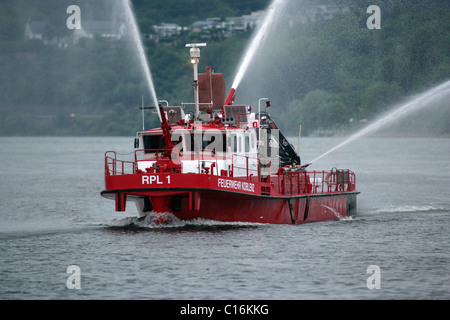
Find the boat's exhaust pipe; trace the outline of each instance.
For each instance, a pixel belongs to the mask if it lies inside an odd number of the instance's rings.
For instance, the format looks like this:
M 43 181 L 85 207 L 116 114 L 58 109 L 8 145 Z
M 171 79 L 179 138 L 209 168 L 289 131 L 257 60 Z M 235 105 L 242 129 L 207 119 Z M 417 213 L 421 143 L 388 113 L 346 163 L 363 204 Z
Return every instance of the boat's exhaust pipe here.
M 231 89 L 225 101 L 224 105 L 232 105 L 236 96 L 234 95 L 235 91 L 235 88 L 231 88 Z

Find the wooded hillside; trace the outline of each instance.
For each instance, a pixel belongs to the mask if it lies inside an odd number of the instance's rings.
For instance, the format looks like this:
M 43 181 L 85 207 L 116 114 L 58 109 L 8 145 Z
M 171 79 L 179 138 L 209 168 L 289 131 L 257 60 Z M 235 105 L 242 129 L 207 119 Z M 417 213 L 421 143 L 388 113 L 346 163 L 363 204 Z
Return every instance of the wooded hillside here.
M 264 45 L 237 93 L 239 102 L 253 104 L 261 96 L 270 96 L 274 107 L 271 112 L 282 128 L 289 134 L 296 134 L 299 122 L 303 122 L 304 134 L 352 130 L 354 124 L 364 119 L 370 120 L 403 98 L 437 85 L 450 78 L 450 3 L 445 1 L 371 1 L 342 0 L 337 4 L 346 8 L 327 17 L 319 16 L 304 23 L 295 18 L 304 13 L 301 5 L 292 6 L 290 19 L 279 21 L 267 41 L 275 45 Z M 0 2 L 0 135 L 132 135 L 141 127 L 140 112 L 135 108 L 141 104 L 142 94 L 148 104 L 151 100 L 130 39 L 111 40 L 100 37 L 82 38 L 75 45 L 68 40 L 73 32 L 65 27 L 67 16 L 66 9 L 69 4 L 79 4 L 84 18 L 106 20 L 114 13 L 109 2 L 96 1 L 96 8 L 90 1 L 40 0 L 27 1 L 8 0 Z M 208 41 L 208 46 L 202 50 L 200 71 L 210 64 L 216 72 L 224 73 L 229 88 L 253 31 L 250 27 L 245 32 L 225 37 L 205 38 L 201 35 L 184 32 L 170 45 L 156 42 L 148 37 L 143 39 L 159 99 L 164 99 L 174 104 L 192 101 L 192 72 L 184 43 L 194 41 Z M 269 0 L 132 0 L 142 33 L 152 33 L 152 25 L 164 22 L 188 26 L 198 20 L 217 17 L 223 20 L 227 17 L 246 15 L 266 7 Z M 448 106 L 431 111 L 427 133 L 439 135 L 450 135 L 450 111 Z M 25 28 L 29 20 L 49 21 L 48 41 L 24 38 Z M 381 30 L 368 30 L 366 23 L 368 18 L 367 7 L 378 2 L 381 12 Z M 326 6 L 330 1 L 305 1 L 309 6 L 322 3 Z M 157 117 L 149 115 L 148 123 L 157 124 Z

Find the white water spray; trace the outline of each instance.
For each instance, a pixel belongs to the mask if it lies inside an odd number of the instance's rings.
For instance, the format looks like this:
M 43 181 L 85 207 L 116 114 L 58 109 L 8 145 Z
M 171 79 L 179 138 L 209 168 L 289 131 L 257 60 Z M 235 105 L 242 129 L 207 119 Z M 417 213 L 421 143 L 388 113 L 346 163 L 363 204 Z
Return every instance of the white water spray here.
M 334 151 L 363 136 L 374 132 L 394 120 L 397 120 L 412 112 L 427 106 L 432 102 L 445 96 L 450 94 L 450 81 L 446 81 L 446 82 L 421 94 L 406 103 L 401 105 L 371 124 L 352 135 L 344 141 L 328 151 L 311 161 L 310 164 L 320 159 Z
M 249 65 L 258 49 L 261 45 L 264 37 L 272 24 L 278 12 L 281 10 L 285 3 L 285 0 L 274 0 L 268 9 L 265 17 L 256 34 L 252 40 L 249 46 L 239 67 L 238 72 L 232 85 L 232 89 L 237 89 Z
M 160 116 L 158 101 L 152 77 L 150 72 L 150 68 L 146 57 L 143 44 L 141 38 L 139 29 L 133 12 L 132 7 L 131 0 L 122 0 L 122 3 L 125 10 L 125 14 L 127 18 L 127 22 L 131 29 L 133 40 L 137 47 L 139 58 L 148 86 L 151 96 L 153 100 L 153 103 L 158 110 L 158 115 L 161 122 L 161 114 Z

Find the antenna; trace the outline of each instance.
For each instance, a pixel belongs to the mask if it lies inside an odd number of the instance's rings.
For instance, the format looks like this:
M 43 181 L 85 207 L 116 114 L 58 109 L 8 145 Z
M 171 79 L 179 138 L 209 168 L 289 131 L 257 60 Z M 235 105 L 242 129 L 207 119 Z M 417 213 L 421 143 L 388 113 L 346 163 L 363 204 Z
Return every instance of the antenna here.
M 141 106 L 142 110 L 142 130 L 145 131 L 145 127 L 144 112 L 144 95 L 142 95 L 142 108 Z
M 193 48 L 198 47 L 204 47 L 208 45 L 205 43 L 192 43 L 190 44 L 186 44 L 185 47 L 189 47 Z

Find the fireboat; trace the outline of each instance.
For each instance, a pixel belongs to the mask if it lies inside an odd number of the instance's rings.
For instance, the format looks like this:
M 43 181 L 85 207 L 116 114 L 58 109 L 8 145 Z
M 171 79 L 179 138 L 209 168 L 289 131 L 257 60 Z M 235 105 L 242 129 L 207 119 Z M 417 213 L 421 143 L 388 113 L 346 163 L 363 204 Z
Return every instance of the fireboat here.
M 180 219 L 205 219 L 226 222 L 240 222 L 282 224 L 298 224 L 339 219 L 356 214 L 356 195 L 355 173 L 347 169 L 332 168 L 328 171 L 307 171 L 308 164 L 302 165 L 298 154 L 279 129 L 267 110 L 271 106 L 268 98 L 258 99 L 258 110 L 252 110 L 251 106 L 234 104 L 236 90 L 232 88 L 227 96 L 223 74 L 213 72 L 211 67 L 206 67 L 205 73 L 197 74 L 201 48 L 205 43 L 186 44 L 190 51 L 190 62 L 193 67 L 194 103 L 183 103 L 179 106 L 159 105 L 152 107 L 159 117 L 160 127 L 137 132 L 134 143 L 135 151 L 130 159 L 119 159 L 116 151 L 105 152 L 105 189 L 100 193 L 103 197 L 115 200 L 115 211 L 125 211 L 127 202 L 134 201 L 140 218 L 149 218 L 158 225 L 169 223 L 174 216 Z M 261 111 L 261 102 L 265 102 L 265 108 Z

